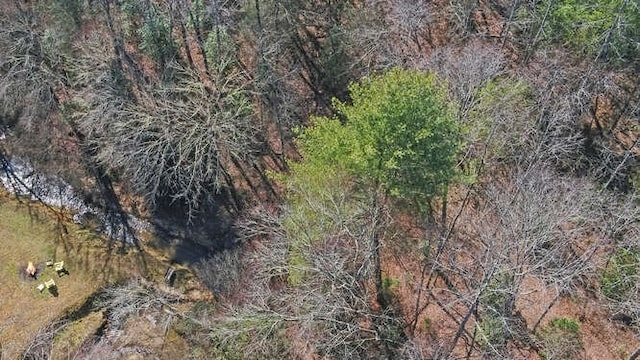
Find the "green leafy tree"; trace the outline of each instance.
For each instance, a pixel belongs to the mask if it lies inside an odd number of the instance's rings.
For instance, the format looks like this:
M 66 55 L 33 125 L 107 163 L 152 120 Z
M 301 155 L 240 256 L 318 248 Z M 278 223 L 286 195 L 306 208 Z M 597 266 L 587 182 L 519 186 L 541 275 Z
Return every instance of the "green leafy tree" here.
M 626 61 L 635 59 L 640 51 L 640 10 L 637 2 L 626 0 L 568 0 L 554 1 L 550 0 L 542 2 L 540 11 L 545 12 L 547 8 L 551 9 L 547 26 L 548 34 L 552 37 L 557 37 L 565 44 L 577 50 L 602 58 L 610 58 L 616 61 Z
M 370 250 L 373 277 L 378 302 L 383 309 L 389 309 L 390 305 L 385 297 L 380 260 L 380 248 L 384 230 L 383 217 L 386 195 L 399 198 L 431 210 L 431 200 L 438 196 L 443 196 L 443 214 L 446 214 L 446 195 L 449 184 L 455 176 L 456 158 L 461 142 L 461 130 L 456 120 L 454 109 L 447 100 L 446 89 L 433 74 L 396 68 L 384 74 L 373 76 L 350 86 L 351 104 L 334 99 L 334 107 L 338 116 L 332 118 L 320 117 L 314 119 L 314 124 L 299 134 L 298 142 L 304 162 L 292 164 L 293 179 L 288 181 L 289 197 L 292 207 L 292 214 L 304 213 L 311 201 L 298 201 L 300 195 L 312 193 L 309 188 L 323 189 L 326 184 L 338 182 L 365 192 L 364 199 L 368 222 L 361 230 Z M 331 217 L 328 223 L 340 223 L 344 217 Z M 343 204 L 346 197 L 339 197 L 337 201 L 332 198 L 331 203 Z M 298 236 L 292 236 L 294 244 Z M 327 199 L 319 193 L 321 200 Z M 315 227 L 321 230 L 326 226 Z
M 373 76 L 350 86 L 351 103 L 334 100 L 337 117 L 331 118 L 322 117 L 314 119 L 314 124 L 299 135 L 298 141 L 307 166 L 317 168 L 342 167 L 357 178 L 367 182 L 375 187 L 379 186 L 390 195 L 408 200 L 430 200 L 437 196 L 445 195 L 449 184 L 456 174 L 456 156 L 461 144 L 461 130 L 455 119 L 454 109 L 447 100 L 446 91 L 433 74 L 396 68 L 384 74 Z

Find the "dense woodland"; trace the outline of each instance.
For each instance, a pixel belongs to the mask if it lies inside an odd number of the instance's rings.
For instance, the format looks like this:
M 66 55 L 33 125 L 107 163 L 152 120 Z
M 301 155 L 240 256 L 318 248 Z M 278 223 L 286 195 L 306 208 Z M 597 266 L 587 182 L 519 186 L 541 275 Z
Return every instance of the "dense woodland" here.
M 640 139 L 640 3 L 636 0 L 308 0 L 42 0 L 38 1 L 2 0 L 0 10 L 0 165 L 9 177 L 17 158 L 41 172 L 64 179 L 92 204 L 101 207 L 127 232 L 128 214 L 147 219 L 164 232 L 179 233 L 199 258 L 189 265 L 215 296 L 215 302 L 198 304 L 169 323 L 191 346 L 189 358 L 272 359 L 629 358 L 639 344 L 626 341 L 640 334 L 640 206 L 638 202 Z M 105 290 L 111 308 L 106 334 L 115 333 L 126 317 L 170 300 L 161 291 L 134 281 Z M 107 355 L 114 334 L 84 345 L 75 358 Z M 562 313 L 558 306 L 569 303 L 574 307 Z M 111 240 L 130 239 L 122 232 Z M 605 350 L 591 347 L 604 341 Z

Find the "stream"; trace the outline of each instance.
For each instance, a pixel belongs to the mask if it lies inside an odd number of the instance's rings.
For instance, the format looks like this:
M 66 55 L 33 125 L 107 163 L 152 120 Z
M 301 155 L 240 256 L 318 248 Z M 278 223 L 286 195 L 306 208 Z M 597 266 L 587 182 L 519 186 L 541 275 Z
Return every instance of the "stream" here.
M 11 193 L 23 197 L 27 197 L 34 201 L 39 201 L 49 206 L 67 210 L 73 214 L 72 218 L 75 223 L 82 224 L 85 219 L 95 219 L 100 225 L 100 231 L 111 238 L 120 240 L 130 244 L 136 244 L 136 234 L 134 233 L 151 229 L 151 224 L 127 213 L 126 219 L 122 219 L 122 214 L 110 214 L 99 208 L 86 203 L 74 188 L 61 178 L 38 173 L 26 162 L 16 159 L 12 159 L 0 166 L 0 186 Z

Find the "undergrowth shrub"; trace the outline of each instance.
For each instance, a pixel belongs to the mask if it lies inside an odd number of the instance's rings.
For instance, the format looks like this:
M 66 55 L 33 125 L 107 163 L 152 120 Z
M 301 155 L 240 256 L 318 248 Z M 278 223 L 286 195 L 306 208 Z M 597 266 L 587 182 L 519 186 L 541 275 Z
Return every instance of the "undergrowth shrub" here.
M 623 301 L 628 298 L 629 293 L 635 288 L 638 276 L 638 271 L 640 267 L 640 250 L 636 249 L 631 250 L 623 249 L 619 249 L 612 257 L 607 268 L 602 271 L 600 276 L 601 286 L 601 293 L 608 298 L 617 301 Z
M 561 317 L 552 320 L 541 332 L 540 339 L 543 344 L 543 350 L 540 356 L 544 359 L 574 359 L 578 358 L 582 349 L 582 342 L 580 336 L 580 324 L 575 320 Z

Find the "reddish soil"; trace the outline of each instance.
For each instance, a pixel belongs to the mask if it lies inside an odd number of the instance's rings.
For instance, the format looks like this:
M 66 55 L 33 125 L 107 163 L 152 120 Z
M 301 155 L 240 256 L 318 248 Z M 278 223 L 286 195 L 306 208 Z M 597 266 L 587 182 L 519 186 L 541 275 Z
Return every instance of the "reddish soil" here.
M 409 214 L 393 214 L 402 229 L 399 234 L 385 243 L 383 250 L 383 275 L 395 281 L 392 289 L 397 305 L 405 316 L 405 330 L 426 354 L 432 354 L 443 346 L 447 349 L 468 309 L 469 304 L 474 300 L 468 298 L 458 299 L 448 287 L 453 286 L 464 296 L 473 296 L 473 289 L 467 289 L 465 284 L 469 279 L 459 278 L 454 274 L 447 274 L 450 284 L 437 276 L 429 286 L 425 277 L 419 304 L 419 311 L 414 332 L 413 323 L 423 264 L 421 250 L 425 238 L 438 238 L 436 234 L 426 234 Z M 516 315 L 521 316 L 535 343 L 536 335 L 555 318 L 567 318 L 577 321 L 580 325 L 580 338 L 584 348 L 579 358 L 590 359 L 625 359 L 640 346 L 640 339 L 627 327 L 611 320 L 604 300 L 599 299 L 593 284 L 590 290 L 579 289 L 571 296 L 558 296 L 559 289 L 546 285 L 537 277 L 528 274 L 524 279 L 516 299 Z M 474 230 L 486 225 L 487 221 L 495 221 L 477 212 L 483 205 L 470 202 L 461 218 L 464 225 L 459 226 L 455 238 L 450 241 L 458 244 L 454 248 L 458 249 L 455 259 L 459 268 L 473 270 L 473 264 L 471 256 L 482 252 L 475 242 L 478 235 Z M 515 359 L 540 359 L 538 352 L 529 345 L 512 342 L 507 346 L 511 349 L 510 356 Z M 462 195 L 453 191 L 450 201 L 449 224 L 461 204 Z M 451 355 L 466 358 L 467 347 L 464 339 L 459 340 Z M 465 328 L 468 338 L 473 338 L 476 322 L 472 315 Z M 597 264 L 607 251 L 604 247 L 591 256 L 591 261 Z M 585 248 L 595 239 L 585 239 L 574 244 L 577 252 L 581 246 Z M 471 353 L 471 358 L 483 358 L 477 349 Z M 428 266 L 426 273 L 427 278 L 432 267 Z M 471 271 L 468 276 L 478 276 Z M 534 329 L 539 320 L 539 325 Z

